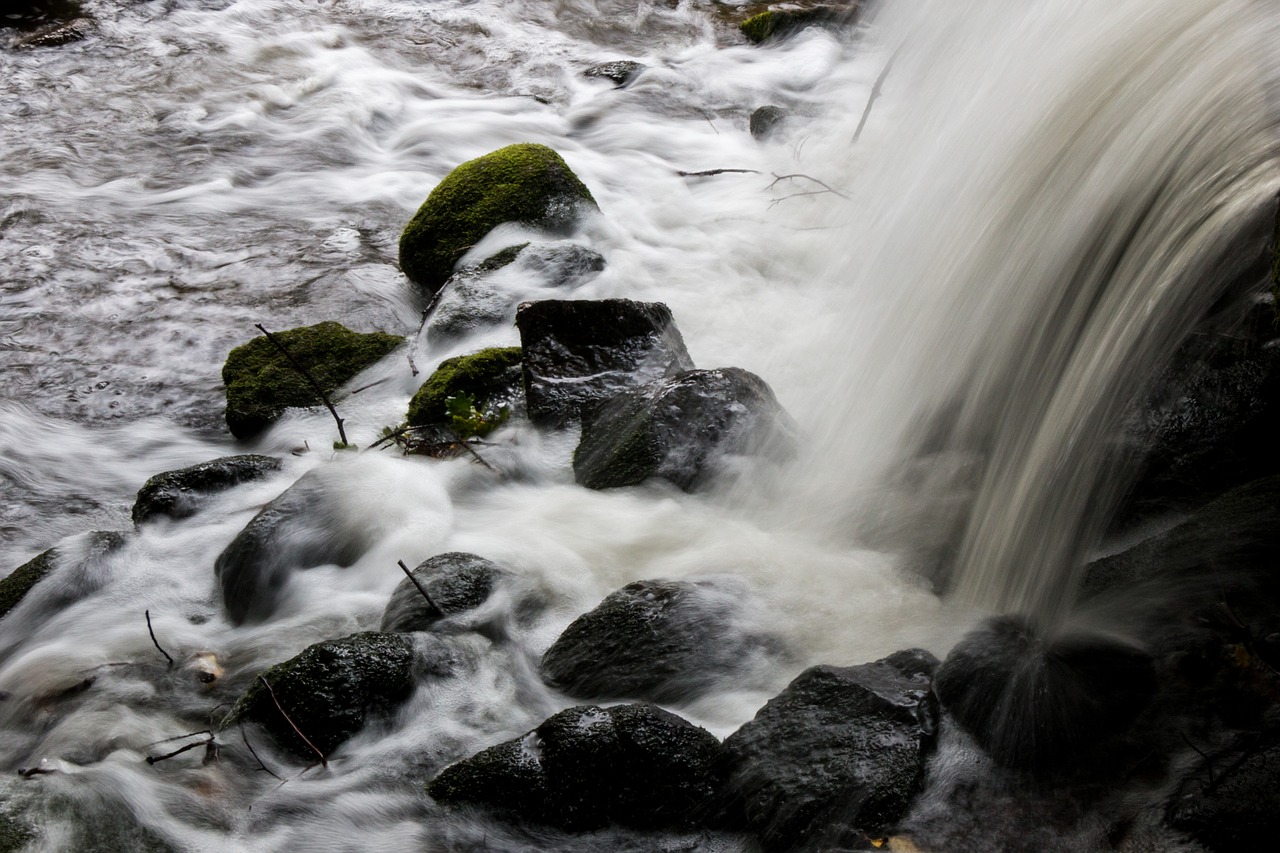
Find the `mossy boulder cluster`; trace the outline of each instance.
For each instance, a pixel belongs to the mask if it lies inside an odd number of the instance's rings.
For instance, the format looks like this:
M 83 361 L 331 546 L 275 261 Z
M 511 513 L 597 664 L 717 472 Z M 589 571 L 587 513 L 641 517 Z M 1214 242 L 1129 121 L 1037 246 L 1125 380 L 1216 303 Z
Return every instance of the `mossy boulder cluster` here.
M 497 225 L 510 222 L 527 224 L 551 231 L 565 231 L 579 218 L 582 209 L 597 207 L 592 194 L 555 151 L 543 145 L 526 143 L 511 145 L 464 163 L 451 171 L 431 193 L 403 231 L 399 245 L 400 269 L 429 296 L 438 292 L 452 274 L 457 261 Z
M 788 3 L 778 4 L 748 17 L 739 24 L 739 30 L 751 43 L 760 44 L 773 39 L 779 39 L 799 32 L 811 26 L 835 29 L 855 25 L 862 0 L 851 0 L 845 3 Z
M 521 366 L 521 350 L 517 347 L 498 347 L 447 359 L 441 363 L 410 401 L 407 417 L 410 426 L 449 428 L 451 417 L 447 401 L 465 394 L 482 417 L 484 426 L 475 434 L 488 434 L 503 418 L 502 411 L 516 404 L 520 396 Z
M 358 334 L 335 322 L 328 321 L 272 334 L 287 351 L 288 357 L 267 336 L 261 336 L 231 350 L 221 372 L 227 395 L 226 423 L 236 438 L 248 438 L 265 429 L 291 407 L 305 408 L 321 405 L 324 400 L 307 377 L 307 372 L 328 395 L 404 342 L 404 338 L 379 332 Z

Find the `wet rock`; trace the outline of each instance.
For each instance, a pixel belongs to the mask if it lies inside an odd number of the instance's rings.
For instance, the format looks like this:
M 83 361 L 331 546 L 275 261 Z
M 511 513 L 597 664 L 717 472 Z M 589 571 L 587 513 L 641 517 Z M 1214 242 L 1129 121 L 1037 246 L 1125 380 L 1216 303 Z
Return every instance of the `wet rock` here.
M 918 648 L 856 667 L 815 666 L 805 671 L 724 742 L 730 766 L 726 812 L 758 833 L 766 851 L 858 848 L 870 837 L 881 837 L 903 817 L 922 782 L 925 762 L 934 745 L 937 709 L 929 681 L 937 659 Z
M 756 375 L 737 368 L 690 370 L 619 393 L 584 416 L 581 442 L 575 452 L 573 463 L 576 482 L 591 489 L 604 489 L 638 484 L 651 477 L 661 477 L 689 492 L 712 478 L 727 455 L 760 455 L 771 451 L 782 456 L 794 450 L 794 426 L 767 384 Z
M 456 618 L 474 613 L 488 601 L 500 583 L 511 580 L 510 573 L 487 559 L 470 553 L 452 552 L 429 557 L 412 571 L 413 577 L 430 596 L 430 602 L 407 576 L 394 590 L 382 616 L 380 630 L 386 632 L 410 632 L 431 630 L 444 620 L 468 629 L 474 627 L 473 620 Z
M 618 88 L 623 88 L 635 79 L 646 67 L 643 63 L 630 60 L 619 60 L 600 64 L 592 67 L 583 72 L 583 76 L 592 79 L 605 79 L 611 81 Z
M 1167 818 L 1170 825 L 1187 833 L 1214 853 L 1236 853 L 1240 851 L 1270 849 L 1280 829 L 1280 746 L 1273 735 L 1269 738 L 1251 738 L 1249 748 L 1236 750 L 1200 768 L 1194 776 L 1185 781 L 1179 794 L 1169 804 Z
M 749 129 L 752 137 L 761 140 L 767 139 L 777 130 L 781 127 L 789 115 L 789 111 L 785 108 L 773 105 L 766 105 L 758 108 L 752 112 L 749 121 Z
M 64 542 L 57 547 L 49 549 L 24 564 L 0 581 L 0 618 L 7 616 L 39 584 L 51 575 L 55 569 L 64 569 L 64 578 L 57 590 L 47 597 L 45 605 L 50 612 L 74 602 L 98 588 L 102 582 L 99 567 L 102 559 L 124 545 L 127 540 L 124 534 L 112 531 L 95 531 Z
M 542 145 L 525 143 L 508 146 L 465 163 L 452 170 L 431 193 L 401 234 L 399 246 L 400 269 L 430 297 L 447 282 L 457 261 L 497 225 L 509 222 L 523 223 L 554 231 L 565 231 L 574 224 L 583 208 L 597 207 L 590 192 L 555 151 Z
M 463 268 L 452 276 L 438 296 L 438 301 L 427 327 L 427 339 L 433 343 L 447 342 L 482 329 L 513 323 L 518 303 L 544 295 L 550 289 L 573 287 L 592 277 L 605 267 L 604 257 L 586 247 L 575 244 L 525 244 L 501 252 L 481 264 Z
M 579 706 L 558 713 L 524 736 L 490 748 L 443 770 L 428 786 L 428 793 L 438 801 L 476 803 L 499 809 L 519 819 L 536 821 L 574 831 L 597 829 L 615 823 L 643 829 L 692 825 L 708 808 L 720 782 L 721 745 L 713 735 L 672 714 L 650 705 L 635 704 L 606 708 Z
M 15 47 L 28 48 L 55 47 L 83 40 L 96 32 L 96 24 L 91 18 L 79 17 L 66 21 L 56 21 L 40 27 L 18 39 L 14 44 Z
M 0 15 L 0 27 L 8 27 L 23 30 L 34 30 L 53 23 L 70 21 L 84 16 L 84 12 L 78 0 L 7 0 L 3 11 Z
M 222 371 L 227 397 L 226 423 L 236 438 L 247 438 L 263 430 L 281 416 L 287 408 L 320 406 L 324 402 L 312 385 L 264 335 L 230 351 Z M 385 356 L 404 342 L 403 338 L 382 333 L 356 333 L 332 321 L 272 334 L 288 349 L 293 359 L 306 369 L 327 394 L 331 394 L 360 372 Z
M 365 631 L 339 640 L 316 643 L 291 659 L 269 669 L 246 690 L 221 726 L 224 730 L 246 720 L 262 724 L 287 749 L 302 759 L 315 760 L 318 756 L 296 732 L 294 726 L 326 757 L 363 727 L 371 716 L 386 716 L 412 693 L 415 681 L 415 656 L 413 644 L 405 635 Z M 263 678 L 271 689 L 264 687 Z
M 0 853 L 16 853 L 26 846 L 34 837 L 31 827 L 17 818 L 8 814 L 4 811 L 0 811 Z
M 521 304 L 515 317 L 522 341 L 524 386 L 530 419 L 540 424 L 555 425 L 578 419 L 585 410 L 619 392 L 694 367 L 667 305 L 619 299 L 591 301 L 545 300 Z
M 0 618 L 2 618 L 21 602 L 34 586 L 52 571 L 56 563 L 56 549 L 49 549 L 24 564 L 0 581 Z
M 632 583 L 606 597 L 596 608 L 572 622 L 541 658 L 541 671 L 548 684 L 571 696 L 582 698 L 639 698 L 665 702 L 681 700 L 752 682 L 787 653 L 778 638 L 759 629 L 760 614 L 751 611 L 751 593 L 741 582 L 727 578 L 710 580 L 649 580 Z
M 1106 636 L 1079 632 L 1045 638 L 1018 617 L 1003 616 L 989 619 L 959 642 L 937 672 L 936 690 L 944 708 L 992 758 L 1004 766 L 1041 772 L 1069 772 L 1110 741 L 1122 735 L 1155 694 L 1156 683 L 1152 660 L 1145 651 Z
M 850 0 L 850 2 L 835 4 L 790 4 L 775 6 L 748 18 L 739 25 L 739 29 L 748 40 L 755 44 L 760 44 L 768 40 L 785 38 L 812 26 L 835 30 L 853 26 L 857 21 L 857 17 L 861 4 L 860 0 Z
M 223 457 L 185 468 L 158 474 L 148 479 L 138 494 L 132 510 L 132 518 L 135 526 L 162 515 L 177 519 L 187 518 L 196 513 L 207 496 L 262 477 L 279 470 L 283 464 L 273 456 L 247 455 Z
M 442 437 L 468 438 L 474 435 L 485 436 L 503 422 L 510 410 L 519 403 L 521 376 L 521 351 L 518 347 L 500 348 L 495 347 L 447 359 L 441 363 L 410 401 L 407 417 L 409 425 L 417 427 L 438 427 L 442 432 Z M 465 396 L 477 415 L 469 420 L 466 416 L 456 417 L 457 409 L 451 409 L 449 399 L 460 400 Z

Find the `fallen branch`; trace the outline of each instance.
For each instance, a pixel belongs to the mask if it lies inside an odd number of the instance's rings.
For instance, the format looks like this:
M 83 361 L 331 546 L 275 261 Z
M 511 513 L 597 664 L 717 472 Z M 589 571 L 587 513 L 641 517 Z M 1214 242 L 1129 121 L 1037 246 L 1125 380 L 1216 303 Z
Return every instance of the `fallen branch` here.
M 859 123 L 852 138 L 851 142 L 857 142 L 866 124 L 873 106 L 881 93 L 883 85 L 896 59 L 901 48 L 893 53 L 875 82 L 871 91 L 868 102 L 864 110 Z
M 159 643 L 153 629 L 149 614 L 149 610 L 145 610 L 145 614 L 148 630 L 154 645 L 168 661 L 168 668 L 172 668 L 175 661 Z
M 343 445 L 349 445 L 345 432 L 343 420 L 330 400 L 327 394 L 311 373 L 293 357 L 284 344 L 280 341 L 261 324 L 255 324 L 255 328 L 261 331 L 267 338 L 282 354 L 294 369 L 300 373 L 320 396 L 325 406 L 330 412 L 336 423 L 340 438 Z
M 437 616 L 444 617 L 444 612 L 431 598 L 425 588 L 412 573 L 403 560 L 399 560 L 398 565 L 404 573 L 417 589 Z
M 849 200 L 848 196 L 836 190 L 829 185 L 822 181 L 809 175 L 801 173 L 795 173 L 791 174 L 781 175 L 773 174 L 774 179 L 766 189 L 771 189 L 782 180 L 786 180 L 805 179 L 817 184 L 826 191 L 837 195 L 844 199 Z
M 215 757 L 218 749 L 214 746 L 216 739 L 215 735 L 209 730 L 200 731 L 177 736 L 152 743 L 148 747 L 185 738 L 207 735 L 207 739 L 193 742 L 171 752 L 157 756 L 146 756 L 145 761 L 149 766 L 174 757 L 201 746 L 206 747 L 206 762 L 210 760 L 209 755 L 212 747 Z
M 242 725 L 238 725 L 242 740 L 250 753 L 258 763 L 260 769 L 266 772 L 283 783 L 285 779 L 277 774 L 265 765 L 252 746 L 245 733 Z
M 281 715 L 294 731 L 306 744 L 311 749 L 315 752 L 324 768 L 327 769 L 327 759 L 323 753 L 306 737 L 281 706 L 270 684 L 264 677 L 260 675 L 259 679 L 268 692 L 275 706 Z
M 694 177 L 713 176 L 728 173 L 759 174 L 759 170 L 728 168 L 715 169 L 699 171 L 677 171 L 677 175 L 683 177 Z

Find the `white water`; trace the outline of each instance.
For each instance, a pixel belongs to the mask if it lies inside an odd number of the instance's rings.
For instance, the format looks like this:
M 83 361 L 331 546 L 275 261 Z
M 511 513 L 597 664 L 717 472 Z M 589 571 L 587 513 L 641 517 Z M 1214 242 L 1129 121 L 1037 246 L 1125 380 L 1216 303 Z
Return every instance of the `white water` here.
M 808 662 L 857 663 L 915 644 L 942 654 L 974 618 L 898 571 L 904 547 L 891 534 L 934 507 L 889 502 L 879 485 L 912 439 L 912 422 L 979 377 L 967 400 L 998 399 L 1027 333 L 1020 320 L 1037 317 L 1097 220 L 1157 170 L 1176 133 L 1200 133 L 1203 157 L 1249 187 L 1234 197 L 1219 181 L 1196 189 L 1221 215 L 1196 237 L 1208 243 L 1231 230 L 1225 214 L 1273 191 L 1261 62 L 1263 4 L 1234 0 L 1047 2 L 1019 15 L 1002 3 L 888 3 L 872 28 L 845 40 L 816 30 L 763 50 L 740 44 L 708 4 L 358 0 L 305 4 L 267 0 L 86 5 L 100 18 L 99 35 L 79 46 L 0 54 L 0 177 L 6 190 L 0 235 L 0 571 L 60 541 L 73 553 L 90 529 L 127 529 L 132 494 L 151 474 L 239 451 L 284 455 L 282 474 L 229 492 L 188 522 L 148 525 L 117 551 L 42 591 L 0 623 L 3 769 L 47 763 L 61 772 L 8 783 L 3 796 L 46 803 L 49 849 L 67 849 L 68 813 L 102 800 L 180 850 L 465 849 L 486 833 L 499 849 L 551 849 L 570 842 L 517 838 L 443 817 L 417 791 L 442 765 L 525 730 L 568 701 L 537 685 L 530 666 L 566 624 L 620 585 L 642 578 L 737 574 L 757 590 L 760 617 L 796 650 L 795 665 L 761 683 L 674 709 L 724 736 Z M 465 461 L 288 454 L 294 447 L 328 448 L 334 432 L 325 412 L 291 414 L 256 443 L 236 444 L 221 427 L 221 359 L 255 330 L 337 319 L 352 327 L 412 334 L 421 308 L 394 263 L 399 229 L 438 180 L 459 162 L 519 140 L 554 146 L 591 189 L 604 212 L 576 238 L 607 257 L 607 270 L 573 292 L 578 298 L 625 297 L 668 302 L 696 363 L 757 371 L 804 426 L 816 461 L 751 484 L 750 494 L 688 496 L 659 486 L 597 494 L 572 485 L 565 443 L 514 430 L 504 452 L 524 477 L 506 485 Z M 175 658 L 213 651 L 238 683 L 313 642 L 375 627 L 403 558 L 409 565 L 443 550 L 470 550 L 513 568 L 549 592 L 550 609 L 506 647 L 463 641 L 476 674 L 421 688 L 390 728 L 348 742 L 330 765 L 278 787 L 231 737 L 221 764 L 201 767 L 198 751 L 148 767 L 149 743 L 201 727 L 222 694 L 204 692 L 188 669 L 167 673 L 145 630 L 144 608 Z M 275 621 L 232 630 L 213 599 L 212 561 L 262 504 L 314 467 L 333 468 L 340 507 L 386 534 L 355 566 L 305 571 Z M 1036 483 L 1070 435 L 1044 435 L 1045 448 L 1007 459 L 1015 474 L 992 469 L 980 516 L 999 525 L 971 529 L 963 559 L 1006 567 L 1024 562 L 1022 512 L 1047 521 L 1034 497 L 1007 504 L 1009 479 Z M 401 416 L 419 378 L 394 356 L 364 378 L 388 380 L 340 404 L 353 440 L 364 447 Z M 771 102 L 800 112 L 780 137 L 760 145 L 745 132 L 749 110 Z M 644 61 L 647 71 L 624 90 L 579 76 L 592 63 L 621 58 Z M 1051 416 L 1038 404 L 1017 420 L 1099 428 L 1086 401 Z M 903 45 L 859 145 L 848 143 L 876 76 Z M 516 335 L 506 328 L 418 356 L 420 365 Z M 43 622 L 33 614 L 69 584 L 80 600 Z M 1184 259 L 1177 255 L 1132 286 L 1157 288 Z M 805 173 L 846 193 L 787 197 L 816 185 L 788 174 Z M 754 169 L 760 174 L 683 178 L 677 170 Z M 89 674 L 94 685 L 71 698 L 50 698 Z M 258 745 L 268 762 L 290 777 L 300 770 Z M 1111 99 L 1093 97 L 1110 80 L 1128 80 Z M 1073 454 L 1085 481 L 1095 473 L 1088 454 Z M 1069 362 L 1063 387 L 1087 387 Z M 1069 195 L 1037 205 L 1053 187 Z

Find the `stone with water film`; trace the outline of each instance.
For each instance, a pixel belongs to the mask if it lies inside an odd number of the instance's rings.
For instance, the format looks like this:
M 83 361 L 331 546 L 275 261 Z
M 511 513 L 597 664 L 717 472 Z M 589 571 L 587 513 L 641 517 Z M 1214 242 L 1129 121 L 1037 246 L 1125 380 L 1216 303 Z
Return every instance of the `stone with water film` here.
M 938 660 L 925 650 L 911 649 L 869 664 L 851 667 L 817 666 L 804 671 L 725 742 L 729 771 L 724 808 L 728 821 L 743 824 L 757 833 L 766 851 L 861 848 L 869 837 L 881 837 L 904 817 L 923 780 L 925 763 L 935 744 L 936 706 L 930 679 Z
M 518 309 L 516 323 L 520 333 L 523 356 L 523 378 L 529 417 L 538 424 L 558 425 L 577 420 L 596 405 L 619 392 L 694 367 L 668 306 L 661 303 L 645 303 L 622 299 L 601 300 L 546 300 L 523 303 Z
M 132 510 L 132 519 L 136 526 L 162 515 L 177 519 L 191 517 L 209 496 L 248 481 L 260 479 L 281 469 L 283 463 L 277 458 L 253 454 L 223 457 L 177 470 L 164 472 L 149 478 L 139 492 Z
M 486 614 L 482 610 L 499 585 L 512 580 L 511 573 L 491 561 L 477 555 L 460 552 L 450 552 L 430 557 L 412 570 L 414 581 L 404 578 L 393 592 L 382 616 L 380 630 L 387 632 L 412 632 L 442 629 L 465 630 L 477 627 L 477 621 L 485 617 L 500 618 L 500 614 Z
M 784 456 L 794 449 L 795 428 L 764 379 L 737 367 L 712 370 L 690 370 L 622 392 L 600 404 L 583 418 L 582 438 L 574 454 L 573 464 L 576 482 L 589 488 L 600 489 L 636 485 L 650 478 L 662 478 L 689 492 L 714 479 L 728 457 L 769 455 Z
M 524 736 L 497 745 L 444 769 L 426 788 L 437 801 L 481 804 L 519 818 L 577 831 L 597 829 L 614 823 L 644 829 L 694 825 L 709 809 L 721 780 L 722 746 L 713 735 L 677 716 L 651 705 L 634 704 L 610 707 L 578 706 L 558 713 Z

